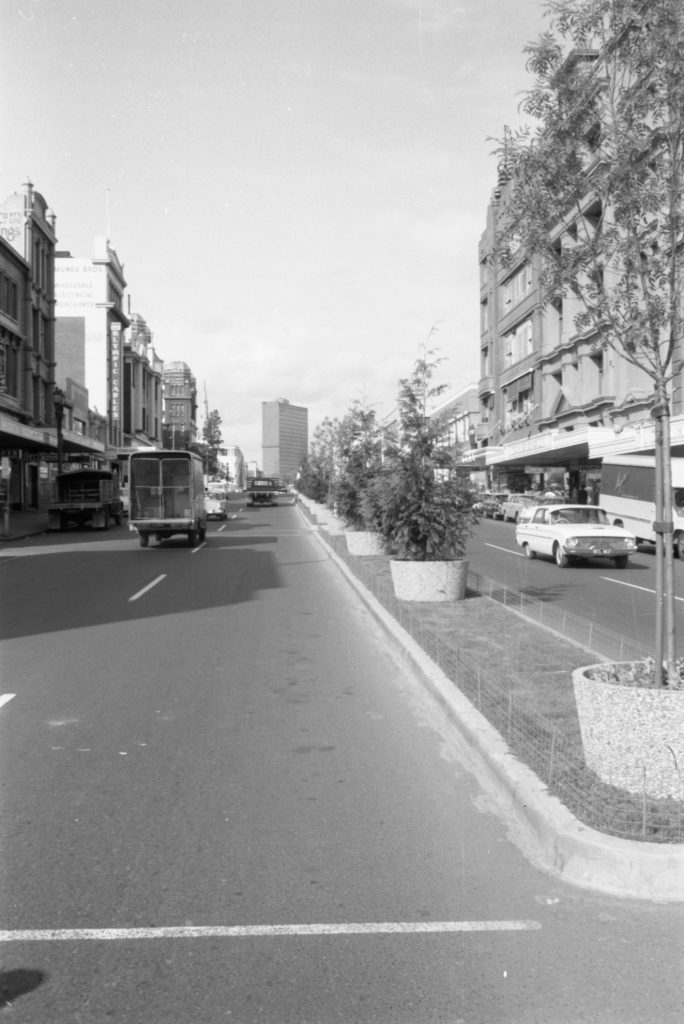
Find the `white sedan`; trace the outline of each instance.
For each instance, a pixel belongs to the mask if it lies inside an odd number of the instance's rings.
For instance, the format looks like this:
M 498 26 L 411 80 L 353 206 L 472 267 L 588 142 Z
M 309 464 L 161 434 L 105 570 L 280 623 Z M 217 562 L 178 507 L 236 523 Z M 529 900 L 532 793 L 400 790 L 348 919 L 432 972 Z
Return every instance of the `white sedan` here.
M 515 534 L 517 544 L 523 547 L 526 557 L 533 558 L 538 554 L 552 556 L 559 567 L 565 568 L 571 560 L 584 560 L 595 557 L 612 559 L 616 567 L 621 569 L 627 567 L 629 554 L 636 550 L 637 544 L 635 536 L 625 529 L 612 525 L 604 511 L 596 506 L 586 505 L 537 506 L 529 522 L 517 524 Z

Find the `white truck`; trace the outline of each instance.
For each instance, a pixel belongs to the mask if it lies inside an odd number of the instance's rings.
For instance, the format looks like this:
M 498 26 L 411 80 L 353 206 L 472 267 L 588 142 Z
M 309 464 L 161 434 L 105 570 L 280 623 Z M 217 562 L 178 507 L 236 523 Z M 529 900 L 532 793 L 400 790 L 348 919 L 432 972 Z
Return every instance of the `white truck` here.
M 602 462 L 599 506 L 605 510 L 612 524 L 624 527 L 636 536 L 639 542 L 655 544 L 656 537 L 653 525 L 656 519 L 655 494 L 655 457 L 643 455 L 609 456 Z M 671 457 L 672 485 L 672 509 L 665 509 L 665 516 L 672 518 L 674 548 L 680 559 L 684 559 L 684 459 Z

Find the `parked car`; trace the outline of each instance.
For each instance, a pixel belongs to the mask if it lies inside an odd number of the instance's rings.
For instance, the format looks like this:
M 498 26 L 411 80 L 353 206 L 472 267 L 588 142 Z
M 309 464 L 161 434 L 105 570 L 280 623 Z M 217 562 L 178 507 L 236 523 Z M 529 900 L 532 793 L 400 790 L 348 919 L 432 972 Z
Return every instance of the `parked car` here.
M 520 513 L 524 510 L 529 509 L 540 503 L 539 496 L 519 493 L 517 493 L 509 495 L 508 499 L 502 503 L 503 517 L 504 521 L 508 521 L 519 522 Z
M 629 555 L 637 549 L 636 537 L 627 530 L 612 525 L 604 511 L 599 506 L 562 504 L 561 505 L 535 507 L 531 521 L 517 524 L 515 533 L 516 543 L 523 548 L 526 557 L 533 558 L 538 554 L 553 557 L 560 568 L 567 567 L 572 560 L 585 560 L 596 557 L 612 559 L 618 569 L 627 568 Z
M 509 498 L 509 492 L 492 492 L 485 495 L 482 500 L 482 515 L 486 518 L 499 519 L 503 518 L 503 502 Z

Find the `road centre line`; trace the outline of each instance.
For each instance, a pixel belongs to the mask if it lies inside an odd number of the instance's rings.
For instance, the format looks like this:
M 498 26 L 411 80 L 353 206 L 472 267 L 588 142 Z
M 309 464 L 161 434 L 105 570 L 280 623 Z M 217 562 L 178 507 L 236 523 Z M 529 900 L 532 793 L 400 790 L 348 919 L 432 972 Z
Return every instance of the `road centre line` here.
M 135 601 L 142 596 L 151 589 L 164 579 L 165 579 L 167 574 L 162 574 L 138 592 L 128 599 L 129 603 Z
M 609 582 L 655 595 L 656 591 L 652 588 L 648 588 L 615 578 L 602 576 L 601 579 Z M 683 597 L 675 596 L 674 601 L 684 601 Z
M 7 693 L 9 694 L 0 694 L 0 708 L 14 698 L 16 694 Z
M 110 941 L 119 940 L 193 938 L 217 937 L 222 938 L 289 937 L 382 934 L 407 934 L 528 931 L 541 929 L 541 923 L 533 920 L 508 920 L 492 921 L 475 921 L 348 923 L 239 926 L 197 926 L 130 928 L 91 928 L 0 931 L 0 942 Z

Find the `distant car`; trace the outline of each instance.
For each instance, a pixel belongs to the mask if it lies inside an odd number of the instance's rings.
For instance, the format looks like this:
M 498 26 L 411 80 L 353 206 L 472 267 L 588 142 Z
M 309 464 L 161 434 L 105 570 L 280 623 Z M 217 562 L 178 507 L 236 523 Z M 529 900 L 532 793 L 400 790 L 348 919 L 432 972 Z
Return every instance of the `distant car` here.
M 227 520 L 228 516 L 228 502 L 225 493 L 211 490 L 205 491 L 205 501 L 206 515 L 207 519 L 212 519 Z
M 539 506 L 559 505 L 566 504 L 566 499 L 563 497 L 541 498 L 537 497 L 533 503 L 521 509 L 518 514 L 516 522 L 519 523 L 529 522 Z
M 486 518 L 499 519 L 503 518 L 503 502 L 509 499 L 509 492 L 491 492 L 484 496 L 482 500 L 482 515 Z
M 596 557 L 612 559 L 618 569 L 627 568 L 629 555 L 637 549 L 636 537 L 627 530 L 612 525 L 604 511 L 597 506 L 564 504 L 549 506 L 536 506 L 530 522 L 517 524 L 515 533 L 516 543 L 523 548 L 526 557 L 533 558 L 539 554 L 553 557 L 559 567 L 565 568 L 574 560 L 585 560 Z
M 506 501 L 502 502 L 503 520 L 508 521 L 519 522 L 521 511 L 530 509 L 540 502 L 539 496 L 524 494 L 511 494 Z

